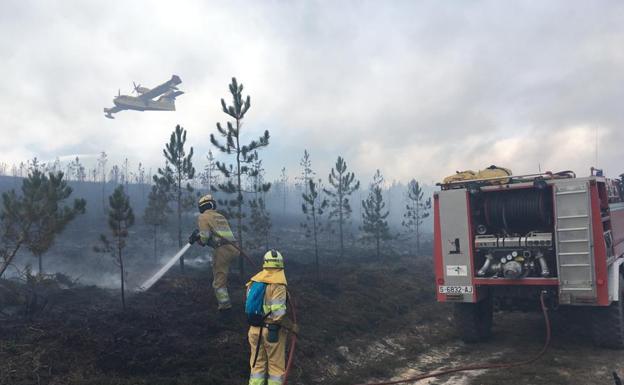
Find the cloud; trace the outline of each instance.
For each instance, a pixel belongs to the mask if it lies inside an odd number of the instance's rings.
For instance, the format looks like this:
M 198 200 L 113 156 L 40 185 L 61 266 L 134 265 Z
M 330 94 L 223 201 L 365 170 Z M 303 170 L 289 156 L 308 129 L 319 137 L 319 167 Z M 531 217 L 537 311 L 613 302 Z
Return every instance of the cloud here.
M 263 152 L 269 178 L 277 177 L 282 165 L 294 176 L 304 147 L 310 150 L 318 175 L 326 175 L 339 154 L 365 183 L 378 167 L 388 179 L 436 181 L 458 169 L 478 169 L 495 163 L 519 172 L 534 172 L 538 166 L 555 170 L 571 168 L 584 175 L 596 159 L 596 133 L 598 137 L 598 164 L 612 174 L 621 173 L 620 129 L 624 124 L 620 103 L 624 96 L 624 50 L 623 3 L 614 1 L 584 2 L 580 1 L 516 2 L 479 1 L 470 3 L 345 1 L 341 2 L 214 2 L 192 1 L 179 4 L 164 1 L 124 2 L 86 2 L 4 1 L 0 6 L 0 60 L 3 77 L 0 104 L 1 126 L 0 161 L 16 162 L 35 156 L 45 159 L 106 150 L 114 162 L 121 163 L 125 157 L 155 167 L 162 163 L 161 150 L 176 123 L 189 129 L 189 141 L 196 149 L 198 162 L 210 148 L 209 137 L 218 121 L 226 120 L 218 101 L 227 95 L 227 82 L 236 75 L 252 98 L 252 106 L 243 128 L 247 139 L 270 129 L 273 143 Z M 133 80 L 149 87 L 166 80 L 174 72 L 182 77 L 185 94 L 178 99 L 178 112 L 122 112 L 114 122 L 103 118 L 102 107 L 109 106 L 118 89 L 129 93 Z

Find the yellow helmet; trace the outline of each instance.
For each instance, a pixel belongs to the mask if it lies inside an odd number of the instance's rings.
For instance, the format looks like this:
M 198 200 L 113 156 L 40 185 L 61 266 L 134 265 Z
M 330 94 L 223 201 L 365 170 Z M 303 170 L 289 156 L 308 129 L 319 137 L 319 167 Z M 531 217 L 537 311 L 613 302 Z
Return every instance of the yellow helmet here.
M 284 261 L 281 253 L 273 249 L 271 249 L 265 253 L 263 260 L 263 268 L 269 268 L 284 269 Z
M 202 213 L 207 210 L 215 210 L 216 208 L 216 203 L 214 199 L 211 194 L 209 194 L 202 196 L 199 200 L 198 205 L 199 211 Z

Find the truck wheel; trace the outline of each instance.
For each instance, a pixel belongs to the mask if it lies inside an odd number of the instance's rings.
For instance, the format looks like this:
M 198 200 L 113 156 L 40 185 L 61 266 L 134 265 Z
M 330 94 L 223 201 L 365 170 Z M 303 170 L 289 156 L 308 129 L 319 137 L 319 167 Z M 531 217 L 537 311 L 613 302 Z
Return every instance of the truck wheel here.
M 619 285 L 620 293 L 618 302 L 613 302 L 610 306 L 597 308 L 592 309 L 592 327 L 593 341 L 597 346 L 615 349 L 624 349 L 624 279 L 621 275 Z
M 492 297 L 488 296 L 487 298 L 477 303 L 456 303 L 454 311 L 455 324 L 458 332 L 462 340 L 467 343 L 474 343 L 486 340 L 491 336 L 491 332 L 493 316 L 493 304 Z

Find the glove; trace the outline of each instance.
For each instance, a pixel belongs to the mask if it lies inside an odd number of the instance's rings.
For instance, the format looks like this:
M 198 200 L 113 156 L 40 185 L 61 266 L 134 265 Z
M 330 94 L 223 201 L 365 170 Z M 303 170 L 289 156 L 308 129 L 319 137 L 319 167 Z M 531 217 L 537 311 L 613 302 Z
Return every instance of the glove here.
M 195 229 L 189 237 L 188 242 L 191 245 L 200 240 L 199 230 L 197 229 Z

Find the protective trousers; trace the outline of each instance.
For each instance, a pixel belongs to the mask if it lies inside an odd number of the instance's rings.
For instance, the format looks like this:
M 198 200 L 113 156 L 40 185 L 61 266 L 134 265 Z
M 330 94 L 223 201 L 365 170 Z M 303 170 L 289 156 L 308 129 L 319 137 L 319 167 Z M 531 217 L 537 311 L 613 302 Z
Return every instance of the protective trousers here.
M 227 287 L 227 281 L 230 264 L 239 254 L 235 247 L 228 245 L 218 247 L 214 250 L 213 263 L 213 284 L 212 284 L 218 304 L 218 310 L 231 309 L 231 303 Z
M 251 326 L 248 333 L 248 338 L 251 350 L 250 359 L 250 365 L 251 369 L 249 385 L 282 385 L 286 367 L 286 349 L 287 333 L 284 328 L 280 328 L 278 341 L 274 343 L 268 342 L 268 331 L 267 327 L 262 327 L 262 336 L 259 349 L 257 347 L 261 328 L 257 327 Z M 258 358 L 254 356 L 258 350 Z

